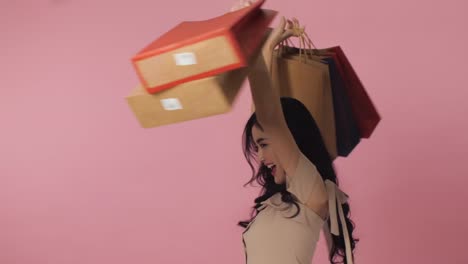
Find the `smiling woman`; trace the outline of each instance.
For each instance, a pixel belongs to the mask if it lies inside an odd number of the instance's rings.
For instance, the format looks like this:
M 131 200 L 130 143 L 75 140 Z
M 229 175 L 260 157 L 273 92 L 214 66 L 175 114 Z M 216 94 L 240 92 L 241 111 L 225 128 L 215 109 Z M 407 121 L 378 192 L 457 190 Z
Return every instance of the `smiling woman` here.
M 293 174 L 289 174 L 282 168 L 278 158 L 274 140 L 258 121 L 256 114 L 252 114 L 245 127 L 243 135 L 243 148 L 244 154 L 253 172 L 252 177 L 244 186 L 256 181 L 262 188 L 260 196 L 255 199 L 251 219 L 247 221 L 240 221 L 239 225 L 246 228 L 243 235 L 247 263 L 310 263 L 322 228 L 326 231 L 331 263 L 337 263 L 335 259 L 342 256 L 344 263 L 352 263 L 352 252 L 358 240 L 352 237 L 354 224 L 349 217 L 350 208 L 346 200 L 348 196 L 338 189 L 336 174 L 317 125 L 313 118 L 304 105 L 296 99 L 288 98 L 281 98 L 281 103 L 287 125 L 299 149 L 299 157 Z M 292 246 L 293 252 L 284 251 Z
M 276 157 L 270 146 L 269 148 L 269 140 L 265 132 L 260 129 L 259 126 L 253 126 L 252 131 L 253 140 L 255 143 L 255 150 L 258 154 L 258 156 L 263 165 L 264 165 L 268 168 L 270 172 L 275 178 L 275 182 L 278 184 L 284 183 L 285 179 L 284 178 L 285 173 L 281 166 L 278 162 Z
M 358 240 L 352 237 L 354 225 L 349 216 L 349 206 L 346 195 L 339 188 L 331 157 L 328 152 L 318 126 L 309 111 L 300 101 L 290 98 L 280 98 L 277 89 L 273 89 L 273 84 L 270 75 L 273 50 L 276 45 L 297 32 L 291 29 L 292 23 L 282 18 L 278 27 L 271 32 L 256 62 L 250 67 L 249 80 L 256 111 L 248 120 L 244 130 L 243 139 L 244 154 L 253 171 L 252 179 L 246 185 L 256 180 L 262 187 L 261 195 L 255 199 L 255 205 L 252 214 L 257 213 L 248 221 L 242 221 L 238 224 L 245 228 L 243 236 L 247 264 L 258 264 L 311 263 L 320 232 L 324 227 L 330 252 L 329 256 L 330 262 L 341 261 L 348 264 L 353 264 L 353 250 Z M 258 172 L 253 165 L 259 161 Z M 291 210 L 293 204 L 296 210 Z

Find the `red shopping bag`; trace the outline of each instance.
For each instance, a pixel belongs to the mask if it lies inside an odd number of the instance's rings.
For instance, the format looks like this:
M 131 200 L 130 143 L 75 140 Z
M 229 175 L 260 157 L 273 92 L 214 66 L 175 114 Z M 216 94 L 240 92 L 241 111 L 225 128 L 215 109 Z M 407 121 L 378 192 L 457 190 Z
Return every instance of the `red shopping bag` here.
M 362 83 L 344 52 L 340 46 L 336 46 L 325 49 L 318 50 L 321 55 L 332 55 L 335 59 L 342 75 L 345 85 L 347 94 L 350 99 L 351 107 L 352 110 L 360 131 L 361 138 L 369 138 L 374 131 L 381 119 L 374 105 L 364 87 Z
M 183 22 L 161 36 L 135 55 L 132 59 L 134 67 L 144 88 L 150 93 L 155 93 L 175 86 L 179 84 L 212 76 L 228 71 L 246 66 L 249 59 L 260 44 L 268 26 L 276 15 L 276 11 L 260 9 L 265 0 L 258 0 L 252 5 L 208 20 Z

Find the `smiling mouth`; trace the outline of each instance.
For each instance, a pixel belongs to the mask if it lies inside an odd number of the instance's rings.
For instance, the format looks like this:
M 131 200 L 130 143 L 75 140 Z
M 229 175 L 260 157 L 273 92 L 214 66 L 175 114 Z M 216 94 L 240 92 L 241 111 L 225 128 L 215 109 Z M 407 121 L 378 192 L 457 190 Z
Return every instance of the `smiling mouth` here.
M 272 164 L 267 166 L 273 176 L 275 176 L 276 172 L 276 165 Z

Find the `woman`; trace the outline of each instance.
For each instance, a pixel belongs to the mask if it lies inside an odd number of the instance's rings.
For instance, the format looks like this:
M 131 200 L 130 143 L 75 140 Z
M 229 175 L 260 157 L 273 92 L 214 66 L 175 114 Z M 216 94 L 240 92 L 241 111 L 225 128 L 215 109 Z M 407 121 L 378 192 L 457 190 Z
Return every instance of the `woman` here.
M 349 210 L 346 195 L 339 189 L 333 166 L 316 123 L 306 107 L 300 102 L 291 98 L 280 98 L 277 90 L 272 89 L 273 84 L 269 75 L 273 50 L 277 44 L 295 33 L 283 17 L 278 27 L 272 31 L 262 50 L 261 54 L 250 70 L 249 77 L 252 95 L 256 111 L 247 122 L 243 136 L 244 153 L 255 174 L 246 185 L 256 180 L 262 187 L 262 195 L 255 199 L 256 204 L 252 213 L 257 213 L 250 221 L 239 222 L 245 229 L 243 236 L 247 264 L 289 264 L 296 263 L 307 264 L 311 263 L 320 232 L 324 228 L 330 252 L 329 258 L 331 263 L 353 263 L 353 251 L 358 240 L 353 238 L 354 223 L 348 218 Z M 254 171 L 253 160 L 260 160 L 260 165 L 257 173 Z

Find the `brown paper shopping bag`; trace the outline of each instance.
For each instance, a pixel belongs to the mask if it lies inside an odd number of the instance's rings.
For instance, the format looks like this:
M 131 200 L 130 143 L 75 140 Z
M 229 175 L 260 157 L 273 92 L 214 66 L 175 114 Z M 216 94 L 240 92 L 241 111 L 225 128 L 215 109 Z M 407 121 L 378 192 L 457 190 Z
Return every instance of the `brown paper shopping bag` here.
M 289 39 L 280 44 L 279 50 L 283 57 L 299 60 L 314 67 L 327 67 L 329 73 L 327 77 L 330 79 L 333 103 L 335 122 L 337 156 L 347 157 L 360 142 L 360 130 L 356 118 L 354 117 L 351 105 L 351 99 L 348 95 L 349 83 L 345 81 L 343 70 L 339 60 L 334 53 L 330 53 L 324 54 L 319 52 L 308 35 L 300 25 L 298 20 L 293 18 L 289 25 L 296 34 L 299 45 L 297 46 Z
M 350 99 L 347 94 L 347 86 L 342 77 L 341 70 L 334 56 L 322 56 L 315 52 L 316 49 L 306 48 L 308 49 L 302 49 L 295 47 L 288 46 L 282 48 L 282 53 L 284 57 L 302 61 L 309 64 L 314 67 L 326 67 L 329 73 L 327 77 L 330 78 L 333 101 L 335 120 L 336 138 L 337 152 L 338 156 L 347 157 L 355 148 L 360 142 L 360 131 L 352 112 Z
M 307 108 L 315 120 L 319 128 L 326 147 L 332 160 L 337 157 L 337 150 L 334 112 L 330 79 L 328 69 L 325 65 L 318 63 L 314 65 L 283 56 L 278 52 L 273 53 L 272 81 L 276 83 L 281 97 L 292 97 L 302 102 Z
M 153 94 L 150 93 L 140 84 L 134 88 L 126 98 L 128 104 L 138 121 L 143 128 L 148 128 L 176 123 L 202 118 L 225 113 L 229 111 L 247 75 L 248 68 L 245 67 L 211 77 L 201 79 L 178 85 L 170 89 Z
M 307 108 L 316 122 L 320 130 L 325 145 L 332 160 L 334 160 L 337 156 L 336 135 L 334 117 L 334 113 L 330 83 L 330 79 L 328 75 L 328 70 L 325 65 L 316 64 L 316 67 L 298 60 L 283 56 L 276 51 L 273 55 L 272 80 L 276 85 L 272 89 L 279 89 L 279 93 L 281 97 L 292 97 L 302 102 Z M 254 105 L 252 105 L 252 111 L 256 111 Z
M 347 57 L 341 46 L 336 46 L 318 50 L 300 24 L 298 20 L 294 18 L 289 25 L 299 37 L 299 42 L 302 49 L 300 49 L 300 55 L 314 53 L 310 57 L 321 61 L 325 60 L 334 65 L 336 70 L 335 79 L 332 78 L 332 87 L 334 89 L 333 82 L 341 80 L 341 88 L 332 92 L 338 92 L 340 99 L 338 103 L 341 109 L 339 112 L 340 117 L 338 121 L 341 125 L 337 125 L 337 129 L 340 129 L 338 136 L 341 141 L 341 154 L 340 153 L 340 144 L 338 144 L 338 154 L 346 156 L 359 142 L 358 137 L 363 138 L 369 138 L 382 118 L 379 114 L 356 72 Z

